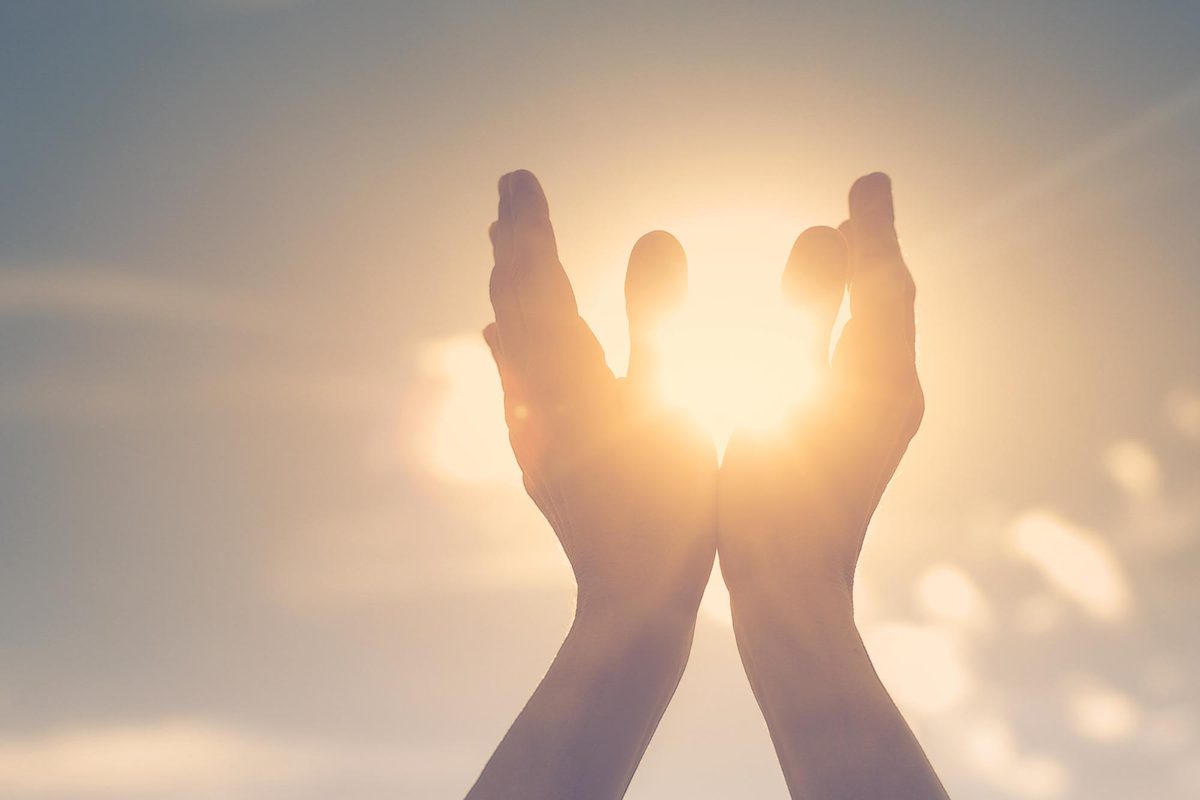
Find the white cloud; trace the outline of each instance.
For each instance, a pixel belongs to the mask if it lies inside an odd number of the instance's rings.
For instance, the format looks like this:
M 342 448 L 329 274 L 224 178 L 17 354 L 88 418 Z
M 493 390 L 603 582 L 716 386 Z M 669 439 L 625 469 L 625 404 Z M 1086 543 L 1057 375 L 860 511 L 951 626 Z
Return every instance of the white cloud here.
M 1047 800 L 1063 796 L 1069 785 L 1069 774 L 1063 764 L 1057 759 L 1047 755 L 1033 754 L 1021 757 L 1010 766 L 1010 775 L 1007 782 L 1013 794 L 1033 800 Z
M 496 368 L 481 335 L 476 333 L 428 343 L 423 354 L 422 365 L 427 374 L 445 387 L 443 398 L 428 436 L 429 464 L 431 471 L 438 477 L 459 482 L 502 485 L 521 489 L 520 473 L 511 450 L 504 421 L 503 399 Z
M 1030 562 L 1042 575 L 1050 586 L 1093 618 L 1109 621 L 1118 620 L 1128 615 L 1132 604 L 1131 590 L 1124 570 L 1113 550 L 1094 532 L 1072 524 L 1053 512 L 1045 510 L 1032 510 L 1018 517 L 1010 528 L 1011 542 L 1018 555 Z
M 1152 498 L 1159 493 L 1162 480 L 1162 471 L 1158 460 L 1146 444 L 1134 439 L 1125 439 L 1113 443 L 1106 449 L 1103 460 L 1105 468 L 1111 480 L 1133 498 L 1144 500 Z
M 1081 736 L 1099 741 L 1112 742 L 1128 739 L 1138 730 L 1142 710 L 1133 698 L 1093 676 L 1079 675 L 1070 678 L 1065 689 L 1065 700 L 1069 724 L 1075 732 Z
M 1167 416 L 1172 425 L 1183 435 L 1196 441 L 1200 442 L 1200 392 L 1189 388 L 1179 388 L 1168 393 L 1165 402 Z
M 402 796 L 415 786 L 444 785 L 469 774 L 479 756 L 458 748 L 435 744 L 414 745 L 410 742 L 343 743 L 306 741 L 268 737 L 229 725 L 198 719 L 175 718 L 102 725 L 80 725 L 34 735 L 0 737 L 0 797 L 27 800 L 48 797 L 197 800 L 248 800 L 277 795 L 280 788 L 368 781 L 383 786 L 392 786 Z
M 964 721 L 961 738 L 966 763 L 994 786 L 1012 796 L 1037 800 L 1048 800 L 1062 796 L 1070 784 L 1069 773 L 1060 761 L 1047 755 L 1021 752 L 1011 726 L 1003 717 L 992 715 Z
M 931 618 L 966 628 L 978 630 L 987 627 L 991 620 L 991 611 L 985 598 L 977 583 L 961 567 L 948 563 L 932 565 L 919 576 L 915 589 L 918 603 Z
M 269 741 L 231 728 L 192 720 L 172 720 L 141 724 L 69 729 L 38 737 L 0 739 L 0 797 L 26 797 L 68 794 L 75 796 L 136 796 L 150 794 L 190 797 L 256 783 L 284 780 L 321 768 L 325 761 L 314 751 Z

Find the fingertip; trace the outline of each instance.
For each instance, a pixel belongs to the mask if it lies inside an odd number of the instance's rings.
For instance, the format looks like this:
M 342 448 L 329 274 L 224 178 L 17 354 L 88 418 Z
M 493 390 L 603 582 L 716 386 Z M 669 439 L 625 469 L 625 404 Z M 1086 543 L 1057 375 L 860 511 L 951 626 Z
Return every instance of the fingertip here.
M 650 260 L 686 263 L 686 257 L 682 246 L 676 238 L 668 232 L 663 230 L 655 230 L 642 235 L 635 244 L 631 252 L 631 261 L 636 258 L 642 258 Z
M 876 171 L 860 177 L 853 184 L 850 191 L 851 198 L 891 194 L 891 180 L 888 174 L 880 171 Z
M 794 303 L 803 307 L 832 304 L 836 299 L 839 303 L 845 287 L 849 256 L 846 242 L 839 230 L 826 226 L 815 226 L 807 229 L 797 238 L 790 253 L 783 275 L 782 285 L 785 296 Z
M 630 254 L 625 284 L 626 305 L 631 317 L 656 317 L 681 305 L 687 294 L 687 265 L 684 250 L 676 238 L 666 231 L 656 230 L 642 236 L 635 244 Z
M 498 187 L 502 220 L 508 214 L 518 217 L 525 214 L 548 217 L 548 204 L 544 191 L 535 175 L 527 169 L 518 169 L 501 176 Z
M 849 195 L 850 215 L 852 219 L 860 216 L 885 217 L 890 223 L 892 215 L 892 183 L 889 176 L 882 172 L 874 172 L 859 178 L 852 186 Z

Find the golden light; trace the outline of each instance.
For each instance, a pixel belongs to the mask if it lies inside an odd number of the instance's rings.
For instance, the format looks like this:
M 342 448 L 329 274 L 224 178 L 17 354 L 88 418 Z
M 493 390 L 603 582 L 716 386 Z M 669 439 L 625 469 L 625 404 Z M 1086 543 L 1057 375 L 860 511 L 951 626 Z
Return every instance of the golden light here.
M 782 274 L 792 244 L 805 222 L 761 209 L 743 208 L 666 221 L 663 227 L 678 238 L 687 252 L 689 272 L 688 298 L 683 308 L 666 320 L 660 333 L 662 367 L 658 388 L 665 403 L 686 411 L 708 432 L 722 451 L 731 431 L 742 426 L 760 430 L 774 428 L 818 383 L 821 371 L 813 367 L 811 334 L 801 313 L 786 305 L 780 290 Z M 430 343 L 422 359 L 425 373 L 443 386 L 443 401 L 428 433 L 432 472 L 446 479 L 471 483 L 515 483 L 519 481 L 503 425 L 499 381 L 481 337 L 473 333 Z M 625 355 L 612 345 L 626 338 L 626 316 L 619 295 L 578 289 L 582 314 L 607 348 L 609 364 L 621 375 Z M 622 278 L 620 273 L 605 276 L 602 287 L 619 290 Z M 620 250 L 627 257 L 629 244 L 607 243 L 605 259 Z
M 503 395 L 492 358 L 479 334 L 466 334 L 430 343 L 423 354 L 422 371 L 442 388 L 442 399 L 436 415 L 428 429 L 430 468 L 435 475 L 448 480 L 467 483 L 520 485 L 520 473 L 512 456 L 503 419 Z
M 805 225 L 794 220 L 758 208 L 712 214 L 678 221 L 667 227 L 683 243 L 689 262 L 689 292 L 686 306 L 665 324 L 662 334 L 663 371 L 660 388 L 666 402 L 687 410 L 712 436 L 722 449 L 731 432 L 740 426 L 763 430 L 775 427 L 811 392 L 820 376 L 811 356 L 813 334 L 801 312 L 786 305 L 779 289 L 783 270 L 792 243 Z

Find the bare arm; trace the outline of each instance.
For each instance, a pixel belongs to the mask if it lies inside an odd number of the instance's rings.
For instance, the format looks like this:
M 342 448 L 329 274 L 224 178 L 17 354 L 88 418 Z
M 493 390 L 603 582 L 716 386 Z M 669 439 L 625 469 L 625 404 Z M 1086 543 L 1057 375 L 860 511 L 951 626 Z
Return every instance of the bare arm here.
M 468 798 L 615 798 L 623 795 L 681 676 L 687 659 L 695 617 L 657 618 L 632 615 L 579 613 L 551 668 L 502 741 Z
M 597 342 L 578 315 L 572 290 L 558 259 L 545 196 L 530 172 L 514 172 L 501 178 L 499 218 L 491 230 L 495 260 L 490 289 L 496 321 L 483 332 L 501 373 L 510 438 L 528 491 L 553 528 L 574 570 L 578 587 L 576 619 L 552 666 L 469 792 L 472 799 L 613 798 L 622 796 L 686 665 L 697 611 L 715 553 L 716 456 L 710 441 L 653 401 L 654 358 L 652 330 L 666 308 L 681 301 L 686 288 L 686 265 L 681 247 L 670 235 L 658 231 L 641 238 L 631 253 L 626 288 L 632 347 L 627 378 L 615 380 Z
M 854 624 L 851 599 L 855 566 L 869 519 L 922 417 L 924 402 L 916 374 L 912 280 L 902 260 L 894 229 L 890 181 L 878 172 L 858 180 L 850 192 L 850 219 L 839 230 L 812 227 L 797 240 L 785 272 L 784 286 L 824 335 L 811 351 L 826 379 L 783 435 L 766 438 L 743 433 L 730 442 L 721 471 L 719 541 L 722 568 L 730 591 L 736 638 L 751 685 L 765 717 L 791 794 L 806 800 L 931 800 L 947 796 L 912 732 L 877 677 Z M 829 365 L 829 333 L 848 281 L 852 314 Z

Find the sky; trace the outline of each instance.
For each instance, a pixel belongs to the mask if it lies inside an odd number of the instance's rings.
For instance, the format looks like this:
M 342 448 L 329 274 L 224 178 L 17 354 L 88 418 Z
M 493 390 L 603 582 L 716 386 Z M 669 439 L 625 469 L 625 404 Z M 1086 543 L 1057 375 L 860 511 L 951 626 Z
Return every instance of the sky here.
M 497 176 L 524 167 L 540 176 L 579 303 L 619 372 L 626 357 L 621 295 L 625 258 L 638 235 L 660 227 L 677 234 L 690 256 L 694 305 L 728 341 L 752 342 L 794 236 L 810 224 L 840 222 L 852 179 L 878 169 L 893 176 L 901 241 L 918 286 L 919 363 L 927 400 L 926 420 L 872 522 L 856 585 L 856 616 L 879 671 L 954 796 L 994 800 L 1200 797 L 1200 646 L 1194 623 L 1200 592 L 1200 264 L 1200 6 L 1190 2 L 849 2 L 807 7 L 792 3 L 326 3 L 279 0 L 27 2 L 0 8 L 0 798 L 427 799 L 462 796 L 549 663 L 572 617 L 571 571 L 506 452 L 498 383 L 482 342 Z M 742 672 L 718 578 L 704 599 L 689 668 L 627 795 L 635 799 L 787 796 L 769 739 Z M 737 366 L 768 368 L 739 350 L 717 348 L 700 357 L 699 397 Z

